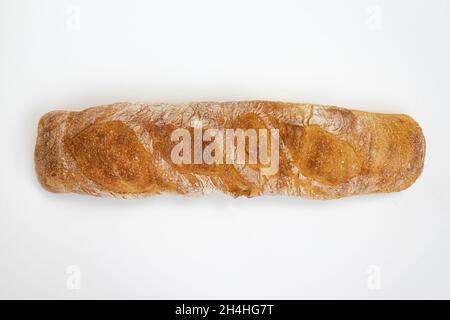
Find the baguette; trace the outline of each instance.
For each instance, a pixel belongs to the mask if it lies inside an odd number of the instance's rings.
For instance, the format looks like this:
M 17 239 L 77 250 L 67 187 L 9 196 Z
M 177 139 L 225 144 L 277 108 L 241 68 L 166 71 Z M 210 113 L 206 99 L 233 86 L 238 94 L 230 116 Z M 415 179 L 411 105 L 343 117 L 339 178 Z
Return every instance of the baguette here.
M 207 102 L 180 104 L 162 104 L 119 103 L 91 108 L 79 112 L 55 111 L 43 115 L 39 121 L 35 155 L 35 168 L 39 182 L 48 191 L 58 193 L 77 193 L 98 196 L 112 196 L 126 198 L 169 193 L 192 195 L 220 192 L 236 197 L 242 196 L 279 195 L 297 196 L 315 199 L 334 199 L 353 195 L 400 191 L 412 185 L 422 172 L 424 164 L 425 140 L 420 126 L 408 115 L 372 113 L 320 105 L 263 101 L 240 101 L 236 102 Z

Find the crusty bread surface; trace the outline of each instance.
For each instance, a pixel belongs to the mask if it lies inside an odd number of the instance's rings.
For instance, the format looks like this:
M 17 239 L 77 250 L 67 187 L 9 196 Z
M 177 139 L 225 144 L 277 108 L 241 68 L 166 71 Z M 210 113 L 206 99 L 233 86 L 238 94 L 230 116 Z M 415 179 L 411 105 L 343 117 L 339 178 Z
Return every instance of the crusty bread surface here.
M 206 102 L 179 104 L 118 103 L 90 108 L 79 112 L 55 111 L 43 115 L 39 122 L 35 153 L 35 168 L 40 183 L 48 191 L 59 193 L 76 193 L 100 196 L 135 197 L 168 193 L 191 195 L 220 192 L 234 196 L 285 195 L 321 199 L 332 199 L 361 194 L 402 191 L 414 183 L 424 169 L 425 141 L 421 128 L 411 117 L 401 114 L 380 114 L 312 104 L 259 101 L 240 101 L 236 102 Z M 245 146 L 245 161 L 240 163 L 225 161 L 226 151 L 221 155 L 217 149 L 211 155 L 224 157 L 213 163 L 198 161 L 174 163 L 173 153 L 180 141 L 173 138 L 173 131 L 183 129 L 192 135 L 193 146 L 196 132 L 204 133 L 209 129 L 225 132 L 230 129 L 254 130 L 267 133 L 268 142 L 259 148 L 267 147 L 267 161 L 250 162 L 249 137 Z M 277 169 L 269 174 L 262 173 L 276 161 Z M 200 143 L 203 151 L 213 139 L 203 139 Z M 273 152 L 271 148 L 276 142 L 278 153 Z M 263 139 L 257 136 L 258 143 Z

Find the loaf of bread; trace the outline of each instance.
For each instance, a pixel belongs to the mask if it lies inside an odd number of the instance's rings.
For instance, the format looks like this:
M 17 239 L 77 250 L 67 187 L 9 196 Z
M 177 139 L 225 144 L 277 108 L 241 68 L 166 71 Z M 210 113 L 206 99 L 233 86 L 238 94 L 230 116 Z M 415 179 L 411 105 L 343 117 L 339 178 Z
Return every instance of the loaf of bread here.
M 410 186 L 420 175 L 424 166 L 425 140 L 420 126 L 408 115 L 371 113 L 321 105 L 262 101 L 241 101 L 237 102 L 205 102 L 181 104 L 162 104 L 120 103 L 90 108 L 79 112 L 55 111 L 45 114 L 39 122 L 35 154 L 35 167 L 40 184 L 49 191 L 59 193 L 71 192 L 98 196 L 135 197 L 168 193 L 191 195 L 220 192 L 234 196 L 285 195 L 321 199 L 331 199 L 362 194 L 400 191 Z

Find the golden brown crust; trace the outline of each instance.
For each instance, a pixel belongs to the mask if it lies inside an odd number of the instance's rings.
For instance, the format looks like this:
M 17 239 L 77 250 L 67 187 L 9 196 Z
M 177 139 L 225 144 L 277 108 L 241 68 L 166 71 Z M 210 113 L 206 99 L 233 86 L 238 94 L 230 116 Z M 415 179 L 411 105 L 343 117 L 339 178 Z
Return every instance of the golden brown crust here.
M 425 140 L 419 125 L 409 116 L 370 113 L 328 106 L 264 101 L 244 101 L 240 102 L 208 102 L 173 105 L 165 104 L 140 104 L 122 103 L 92 108 L 79 112 L 54 111 L 46 114 L 40 119 L 35 154 L 35 165 L 38 178 L 44 188 L 52 192 L 72 192 L 102 196 L 107 195 L 123 197 L 143 196 L 163 193 L 196 194 L 218 191 L 234 196 L 283 195 L 301 196 L 316 199 L 330 199 L 359 194 L 400 191 L 410 186 L 422 172 L 425 152 Z M 185 128 L 193 136 L 197 122 L 201 123 L 201 132 L 210 129 L 222 130 L 229 129 L 268 129 L 270 139 L 274 128 L 279 134 L 279 167 L 273 175 L 262 175 L 261 170 L 269 165 L 262 163 L 227 163 L 224 154 L 222 163 L 207 163 L 176 164 L 171 157 L 172 151 L 178 142 L 170 138 L 175 129 Z M 247 144 L 245 149 L 246 159 L 250 159 L 250 152 Z M 209 141 L 201 141 L 202 149 L 206 148 Z

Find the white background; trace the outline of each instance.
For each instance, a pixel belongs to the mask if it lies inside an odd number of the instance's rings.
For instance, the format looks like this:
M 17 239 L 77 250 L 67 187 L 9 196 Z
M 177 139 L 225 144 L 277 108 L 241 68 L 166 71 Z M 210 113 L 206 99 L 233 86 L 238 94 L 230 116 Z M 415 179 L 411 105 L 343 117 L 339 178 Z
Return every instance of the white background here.
M 424 1 L 283 1 L 180 1 L 24 1 L 0 0 L 1 19 L 0 52 L 1 157 L 0 268 L 0 298 L 7 298 L 297 298 L 450 298 L 450 197 L 449 193 L 450 79 L 450 0 Z M 164 196 L 135 200 L 101 199 L 87 196 L 50 194 L 41 188 L 34 173 L 33 154 L 38 119 L 45 112 L 56 109 L 79 110 L 86 107 L 122 101 L 171 102 L 264 99 L 329 104 L 371 111 L 409 114 L 421 124 L 427 140 L 427 152 L 424 173 L 411 188 L 402 193 L 362 196 L 333 201 L 315 201 L 295 198 L 269 197 L 237 200 L 221 195 L 193 198 Z M 81 272 L 81 289 L 70 290 L 74 274 L 66 274 L 74 264 Z

